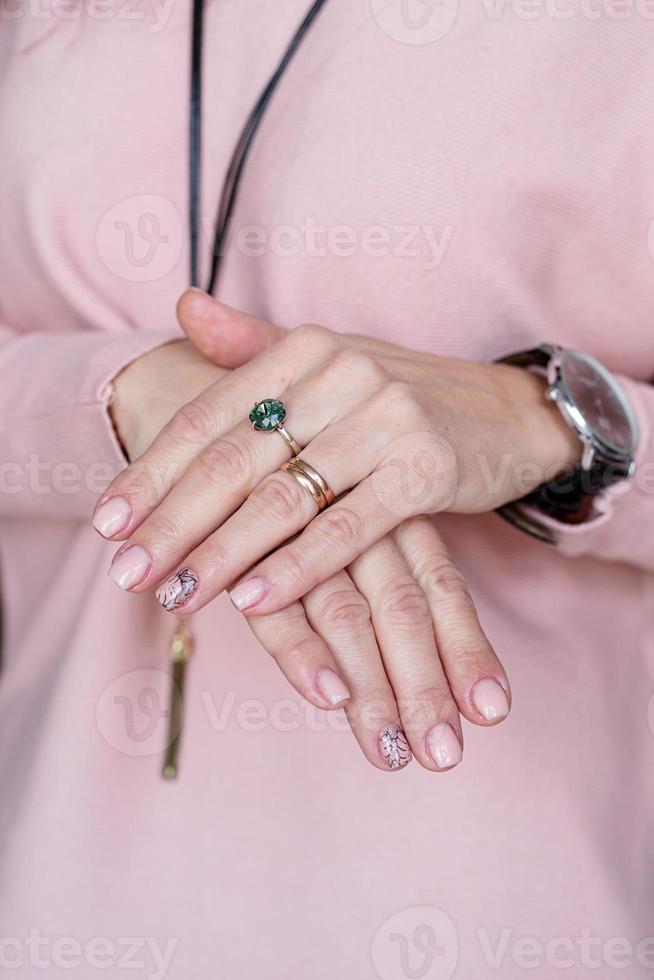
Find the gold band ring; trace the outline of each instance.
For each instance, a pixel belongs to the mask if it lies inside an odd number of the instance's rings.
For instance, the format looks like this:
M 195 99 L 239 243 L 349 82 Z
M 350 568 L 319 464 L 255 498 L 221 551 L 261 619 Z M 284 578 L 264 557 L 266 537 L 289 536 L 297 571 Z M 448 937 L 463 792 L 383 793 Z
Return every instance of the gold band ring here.
M 335 500 L 335 495 L 323 477 L 309 464 L 303 459 L 296 457 L 291 461 L 295 466 L 300 468 L 319 488 L 325 497 L 327 507 Z
M 324 479 L 311 467 L 302 460 L 295 458 L 283 464 L 281 469 L 298 482 L 304 489 L 308 491 L 321 511 L 330 505 L 334 499 L 334 494 Z
M 301 451 L 301 447 L 286 429 L 283 423 L 286 418 L 286 409 L 282 402 L 276 399 L 265 399 L 256 403 L 249 416 L 250 421 L 256 430 L 266 432 L 278 431 L 295 458 Z
M 317 484 L 316 484 L 307 476 L 305 472 L 298 467 L 293 466 L 293 460 L 283 464 L 281 469 L 294 479 L 298 483 L 311 495 L 320 510 L 323 510 L 327 505 L 325 496 Z

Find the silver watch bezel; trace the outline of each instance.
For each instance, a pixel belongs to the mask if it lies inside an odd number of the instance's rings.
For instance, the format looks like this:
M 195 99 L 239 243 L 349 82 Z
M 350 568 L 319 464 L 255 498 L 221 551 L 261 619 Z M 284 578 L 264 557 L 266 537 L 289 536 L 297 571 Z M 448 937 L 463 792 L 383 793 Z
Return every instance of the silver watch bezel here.
M 593 356 L 582 351 L 566 349 L 543 344 L 543 348 L 549 356 L 546 372 L 548 385 L 547 397 L 556 404 L 567 423 L 577 432 L 584 446 L 581 465 L 584 470 L 590 469 L 596 459 L 624 466 L 626 478 L 634 474 L 636 463 L 634 456 L 639 442 L 639 428 L 637 419 L 625 393 L 611 372 Z M 593 368 L 616 393 L 627 418 L 632 437 L 628 447 L 620 447 L 608 441 L 594 429 L 585 417 L 568 388 L 562 375 L 562 364 L 565 357 L 580 357 Z

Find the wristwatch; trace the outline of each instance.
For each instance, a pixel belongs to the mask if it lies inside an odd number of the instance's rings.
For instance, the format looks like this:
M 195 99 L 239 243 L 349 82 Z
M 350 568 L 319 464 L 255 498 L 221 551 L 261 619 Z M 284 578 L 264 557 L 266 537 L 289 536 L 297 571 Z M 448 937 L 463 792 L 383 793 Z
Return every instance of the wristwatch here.
M 577 432 L 583 446 L 581 462 L 571 470 L 538 487 L 524 498 L 499 509 L 500 515 L 533 536 L 556 544 L 556 535 L 522 509 L 525 505 L 567 524 L 582 523 L 589 515 L 594 497 L 609 486 L 633 476 L 636 468 L 635 454 L 639 439 L 638 425 L 633 409 L 616 379 L 606 367 L 590 355 L 544 343 L 538 347 L 501 358 L 498 362 L 528 368 L 544 375 L 547 380 L 546 397 L 555 403 L 568 425 Z

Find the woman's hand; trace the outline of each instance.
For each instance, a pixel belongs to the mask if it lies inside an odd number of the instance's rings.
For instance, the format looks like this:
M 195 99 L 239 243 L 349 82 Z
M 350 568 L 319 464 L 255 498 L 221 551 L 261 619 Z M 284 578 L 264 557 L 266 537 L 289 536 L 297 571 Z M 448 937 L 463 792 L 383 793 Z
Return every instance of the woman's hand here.
M 243 367 L 226 375 L 181 409 L 138 460 L 117 477 L 99 503 L 119 498 L 127 520 L 112 536 L 129 539 L 116 558 L 124 565 L 126 552 L 139 559 L 140 575 L 128 584 L 139 591 L 156 585 L 177 568 L 157 593 L 164 606 L 182 614 L 199 609 L 248 571 L 230 593 L 237 607 L 253 616 L 279 611 L 349 564 L 408 517 L 445 511 L 487 511 L 526 492 L 549 475 L 575 464 L 579 450 L 574 436 L 543 396 L 543 381 L 520 369 L 501 365 L 484 365 L 420 354 L 362 337 L 343 336 L 313 325 L 286 332 L 246 317 L 193 290 L 180 301 L 181 320 L 193 316 L 219 332 L 238 328 L 241 335 L 264 336 L 272 343 Z M 253 430 L 246 418 L 254 400 L 282 396 L 288 411 L 288 428 L 304 448 L 301 456 L 322 474 L 340 499 L 321 515 L 310 495 L 278 467 L 290 457 L 282 437 Z M 516 487 L 515 476 L 526 464 L 529 478 Z
M 299 693 L 318 708 L 343 708 L 366 759 L 382 770 L 403 768 L 414 757 L 430 771 L 446 771 L 461 762 L 463 747 L 460 713 L 474 724 L 490 726 L 503 721 L 510 709 L 510 689 L 504 670 L 483 632 L 462 575 L 453 564 L 431 518 L 410 518 L 357 559 L 353 564 L 310 591 L 303 599 L 276 613 L 247 618 L 252 630 Z
M 460 763 L 463 747 L 459 710 L 473 723 L 493 726 L 508 714 L 510 694 L 505 673 L 481 629 L 462 576 L 453 565 L 431 519 L 419 518 L 407 521 L 362 556 L 348 570 L 340 572 L 282 611 L 248 620 L 253 631 L 299 693 L 318 708 L 344 708 L 354 733 L 368 761 L 385 771 L 403 768 L 414 756 L 427 770 L 445 771 Z M 134 362 L 117 378 L 111 413 L 129 458 L 135 458 L 146 448 L 177 408 L 227 372 L 213 365 L 188 343 L 178 342 L 161 347 Z M 189 334 L 210 359 L 237 368 L 275 338 L 270 331 L 252 333 L 248 322 L 243 330 L 224 336 L 189 322 Z

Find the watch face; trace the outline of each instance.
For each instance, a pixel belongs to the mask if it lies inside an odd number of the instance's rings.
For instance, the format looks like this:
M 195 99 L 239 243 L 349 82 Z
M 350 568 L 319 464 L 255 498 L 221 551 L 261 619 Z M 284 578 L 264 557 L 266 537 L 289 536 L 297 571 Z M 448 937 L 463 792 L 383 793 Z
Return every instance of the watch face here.
M 633 454 L 637 440 L 637 424 L 632 410 L 623 392 L 606 368 L 591 356 L 570 350 L 561 356 L 559 369 L 568 409 L 575 417 L 576 423 L 592 438 L 623 457 Z

